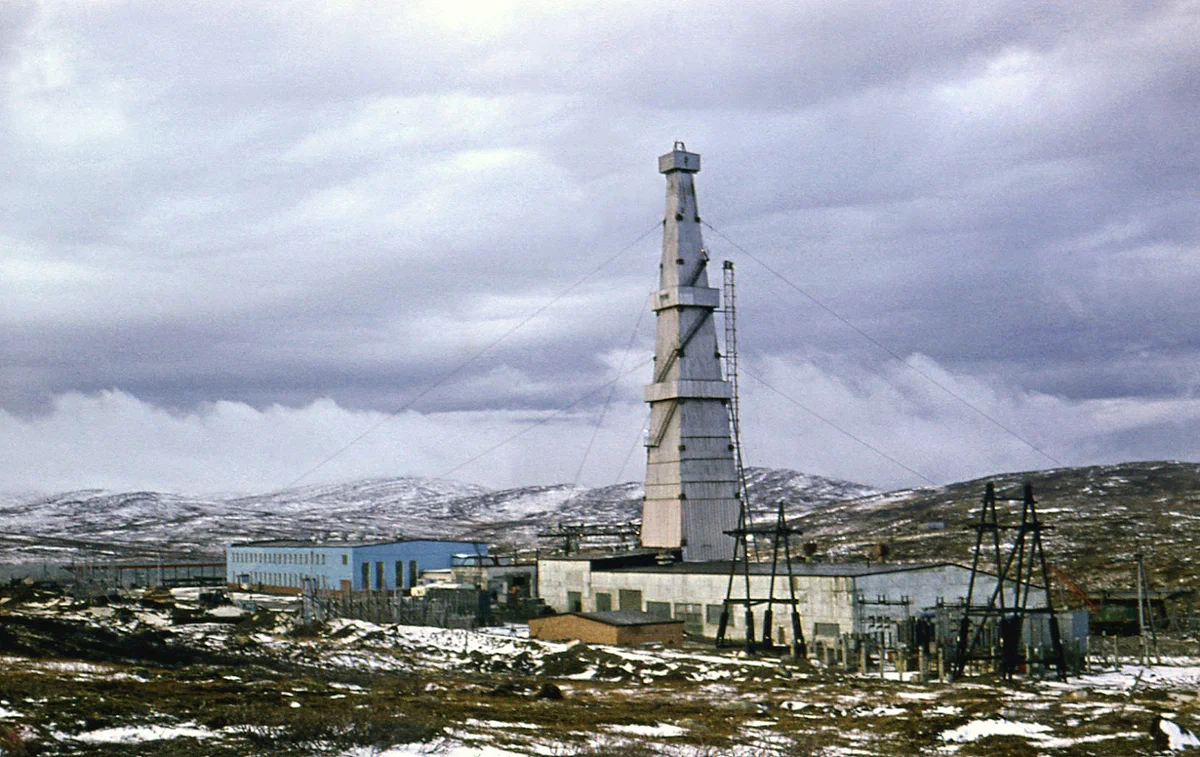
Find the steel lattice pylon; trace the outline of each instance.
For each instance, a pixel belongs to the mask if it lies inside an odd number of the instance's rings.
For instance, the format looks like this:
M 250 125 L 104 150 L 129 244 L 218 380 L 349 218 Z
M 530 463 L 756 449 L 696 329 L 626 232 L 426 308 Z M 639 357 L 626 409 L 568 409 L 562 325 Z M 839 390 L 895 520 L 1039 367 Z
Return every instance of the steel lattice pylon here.
M 802 534 L 800 530 L 787 525 L 782 500 L 778 507 L 775 524 L 756 527 L 747 526 L 744 519 L 737 529 L 729 532 L 736 542 L 734 559 L 731 563 L 727 592 L 718 626 L 717 647 L 724 646 L 730 619 L 730 607 L 743 605 L 746 634 L 745 647 L 748 652 L 771 651 L 774 647 L 771 636 L 773 624 L 773 608 L 777 603 L 790 607 L 790 619 L 792 631 L 792 655 L 798 659 L 807 656 L 807 648 L 798 611 L 790 543 L 792 536 Z M 772 554 L 770 580 L 766 597 L 754 597 L 750 577 L 750 544 L 753 536 L 769 536 L 772 541 Z M 786 570 L 787 596 L 775 598 L 776 579 L 780 578 L 779 567 L 781 547 Z M 761 639 L 756 642 L 753 606 L 766 604 L 763 618 Z M 734 597 L 734 586 L 740 566 L 744 583 L 744 597 Z M 748 503 L 744 503 L 743 513 L 748 512 Z
M 1026 621 L 1030 616 L 1047 615 L 1052 648 L 1049 656 L 1023 661 L 1054 665 L 1060 680 L 1066 680 L 1067 668 L 1058 621 L 1051 598 L 1049 574 L 1041 534 L 1050 528 L 1038 519 L 1032 485 L 1028 481 L 1023 486 L 1021 523 L 1016 526 L 1002 526 L 997 519 L 995 486 L 990 482 L 986 485 L 979 521 L 972 526 L 977 532 L 971 576 L 959 632 L 953 671 L 955 678 L 962 677 L 970 660 L 1000 660 L 1001 673 L 1007 680 L 1013 677 L 1022 661 L 1021 642 Z M 972 606 L 986 535 L 990 533 L 996 564 L 996 585 L 986 605 Z M 1028 602 L 1036 569 L 1040 569 L 1043 588 L 1044 607 L 1031 607 Z M 999 652 L 981 651 L 981 640 L 986 630 L 999 634 Z M 1007 557 L 1003 557 L 999 533 L 1003 529 L 1016 529 L 1017 535 Z M 1006 606 L 1005 591 L 1011 586 L 1013 604 Z

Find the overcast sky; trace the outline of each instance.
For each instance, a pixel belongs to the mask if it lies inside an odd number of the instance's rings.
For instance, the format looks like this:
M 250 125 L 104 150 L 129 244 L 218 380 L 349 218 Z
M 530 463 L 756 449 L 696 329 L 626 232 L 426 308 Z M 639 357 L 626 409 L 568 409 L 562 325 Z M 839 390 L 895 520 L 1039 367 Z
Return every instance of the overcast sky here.
M 506 486 L 562 482 L 601 485 L 640 478 L 653 319 L 644 306 L 656 282 L 664 185 L 655 160 L 679 139 L 704 159 L 696 183 L 711 256 L 736 262 L 746 461 L 892 488 L 1010 471 L 1144 459 L 1200 459 L 1200 4 L 1192 0 L 649 3 L 433 2 L 6 2 L 0 7 L 0 489 L 151 488 L 183 492 L 260 491 L 303 482 L 411 474 Z

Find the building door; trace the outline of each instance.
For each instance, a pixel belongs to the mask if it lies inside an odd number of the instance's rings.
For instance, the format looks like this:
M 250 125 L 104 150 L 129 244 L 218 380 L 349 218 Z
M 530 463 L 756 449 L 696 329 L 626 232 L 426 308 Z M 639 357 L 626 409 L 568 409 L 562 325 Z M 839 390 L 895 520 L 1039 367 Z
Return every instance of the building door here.
M 582 612 L 582 592 L 568 591 L 567 596 L 568 612 Z
M 364 591 L 370 591 L 370 562 L 363 562 L 361 565 L 361 589 Z
M 418 566 L 416 560 L 410 560 L 408 563 L 408 585 L 410 588 L 417 585 L 418 577 Z
M 619 610 L 625 610 L 642 611 L 642 592 L 637 590 L 629 590 L 624 589 L 619 590 L 618 601 Z
M 375 589 L 379 591 L 384 590 L 386 585 L 385 581 L 384 566 L 384 562 L 378 560 L 375 564 Z
M 341 592 L 344 594 L 349 594 L 352 590 L 351 581 L 346 579 L 342 579 L 340 583 L 341 587 Z
M 397 560 L 394 564 L 394 585 L 397 591 L 398 590 L 405 588 L 404 577 L 404 565 L 403 561 Z

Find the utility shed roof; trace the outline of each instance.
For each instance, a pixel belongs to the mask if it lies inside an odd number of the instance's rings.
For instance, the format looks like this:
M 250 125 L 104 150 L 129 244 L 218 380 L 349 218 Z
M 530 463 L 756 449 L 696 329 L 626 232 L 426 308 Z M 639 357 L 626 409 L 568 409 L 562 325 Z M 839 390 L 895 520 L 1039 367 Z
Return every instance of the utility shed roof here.
M 925 570 L 947 566 L 964 567 L 950 562 L 924 563 L 810 563 L 792 562 L 792 574 L 800 576 L 825 576 L 850 577 Z M 642 573 L 721 574 L 728 575 L 731 570 L 731 561 L 712 561 L 708 562 L 677 562 L 664 565 L 652 565 L 615 568 L 613 572 Z M 772 563 L 750 563 L 749 572 L 756 575 L 771 575 Z M 787 565 L 781 562 L 775 569 L 777 576 L 787 577 Z M 742 574 L 745 569 L 745 565 L 739 564 L 736 569 L 737 574 Z M 594 565 L 593 569 L 604 569 Z
M 614 611 L 581 612 L 563 613 L 572 615 L 614 626 L 635 626 L 679 623 L 683 624 L 683 620 L 675 620 L 652 615 L 640 611 L 630 610 L 618 610 Z

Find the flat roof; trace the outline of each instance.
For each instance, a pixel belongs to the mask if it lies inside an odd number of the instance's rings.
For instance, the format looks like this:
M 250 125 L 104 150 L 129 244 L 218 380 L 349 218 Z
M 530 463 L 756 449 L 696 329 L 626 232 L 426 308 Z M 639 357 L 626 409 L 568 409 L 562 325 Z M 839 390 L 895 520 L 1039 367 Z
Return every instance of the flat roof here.
M 287 539 L 265 540 L 231 543 L 230 547 L 301 548 L 348 548 L 422 542 L 432 542 L 452 544 L 463 544 L 486 545 L 486 542 L 479 541 L 424 538 L 414 538 L 410 539 L 369 540 L 326 540 L 320 541 Z
M 685 621 L 651 615 L 641 611 L 631 610 L 617 610 L 613 611 L 579 612 L 569 612 L 551 616 L 541 616 L 542 618 L 571 616 L 575 616 L 614 626 L 633 626 L 667 624 L 681 624 Z M 535 622 L 539 618 L 534 618 Z
M 656 559 L 661 550 L 630 550 L 632 551 L 614 552 L 586 553 L 546 555 L 539 557 L 543 560 L 586 561 L 608 561 L 616 559 Z
M 922 570 L 947 566 L 964 567 L 952 562 L 913 563 L 816 563 L 792 562 L 791 575 L 818 576 L 862 576 Z M 706 562 L 678 562 L 661 565 L 647 565 L 609 568 L 612 572 L 631 573 L 680 573 L 729 575 L 733 564 L 729 561 L 710 561 Z M 773 568 L 772 563 L 749 563 L 749 572 L 754 575 L 770 575 Z M 787 564 L 781 561 L 774 569 L 777 576 L 784 577 L 788 575 Z M 736 570 L 737 575 L 744 574 L 746 564 L 738 563 Z M 592 570 L 606 570 L 598 566 Z

